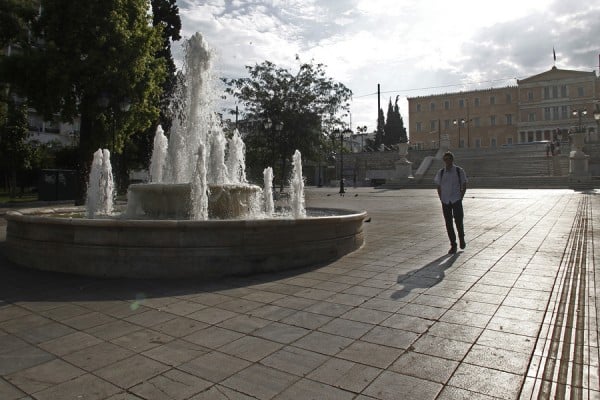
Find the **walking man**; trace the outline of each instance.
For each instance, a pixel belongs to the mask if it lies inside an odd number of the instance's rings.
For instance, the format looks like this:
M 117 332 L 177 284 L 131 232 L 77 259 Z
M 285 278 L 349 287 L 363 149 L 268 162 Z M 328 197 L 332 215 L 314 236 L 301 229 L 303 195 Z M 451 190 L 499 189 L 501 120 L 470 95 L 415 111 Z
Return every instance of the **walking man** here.
M 454 222 L 458 233 L 460 248 L 464 249 L 466 246 L 464 234 L 463 218 L 464 214 L 463 211 L 462 200 L 466 192 L 467 184 L 468 180 L 463 168 L 454 165 L 454 155 L 449 151 L 444 154 L 443 159 L 445 167 L 439 170 L 434 179 L 437 186 L 437 190 L 441 203 L 447 231 L 451 246 L 447 254 L 454 254 L 457 250 L 456 234 L 454 230 Z

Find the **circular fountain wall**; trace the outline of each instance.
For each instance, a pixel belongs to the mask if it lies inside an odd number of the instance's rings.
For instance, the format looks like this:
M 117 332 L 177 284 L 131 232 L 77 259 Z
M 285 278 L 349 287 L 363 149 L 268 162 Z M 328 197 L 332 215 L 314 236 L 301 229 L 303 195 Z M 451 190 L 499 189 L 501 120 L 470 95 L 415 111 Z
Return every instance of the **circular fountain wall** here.
M 231 275 L 244 275 L 317 265 L 331 261 L 357 249 L 364 243 L 363 224 L 366 213 L 342 210 L 307 209 L 309 217 L 298 219 L 211 220 L 196 221 L 186 220 L 145 220 L 72 218 L 56 215 L 81 210 L 57 209 L 38 210 L 13 211 L 7 214 L 6 252 L 8 259 L 16 264 L 37 269 L 101 277 L 166 278 L 214 278 Z

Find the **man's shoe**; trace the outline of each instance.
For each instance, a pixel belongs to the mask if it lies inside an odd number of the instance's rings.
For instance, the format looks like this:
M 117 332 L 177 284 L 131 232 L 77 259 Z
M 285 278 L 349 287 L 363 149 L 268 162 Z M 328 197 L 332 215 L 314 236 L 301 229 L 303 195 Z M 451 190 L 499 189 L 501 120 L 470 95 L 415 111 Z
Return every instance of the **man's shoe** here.
M 460 249 L 465 249 L 466 245 L 465 241 L 463 240 L 465 239 L 461 239 L 460 242 Z
M 457 252 L 457 248 L 456 245 L 452 245 L 448 252 L 448 254 L 455 254 Z

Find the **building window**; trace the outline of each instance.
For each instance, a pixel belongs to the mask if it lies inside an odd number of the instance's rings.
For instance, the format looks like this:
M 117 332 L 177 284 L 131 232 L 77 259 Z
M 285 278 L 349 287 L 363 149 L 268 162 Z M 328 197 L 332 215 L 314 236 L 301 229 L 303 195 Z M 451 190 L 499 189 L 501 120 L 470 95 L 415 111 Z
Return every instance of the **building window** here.
M 481 146 L 481 139 L 477 138 L 476 140 L 475 138 L 475 146 L 476 148 L 480 148 Z
M 568 107 L 566 106 L 561 106 L 561 119 L 567 119 L 569 118 Z
M 561 85 L 560 92 L 561 90 L 561 96 L 562 98 L 566 98 L 567 96 L 567 86 L 565 85 Z
M 496 100 L 495 96 L 491 96 L 490 99 L 490 105 L 494 105 L 496 104 Z
M 490 117 L 490 126 L 495 126 L 496 124 L 496 117 L 497 116 L 493 115 L 491 116 Z
M 416 131 L 420 133 L 421 131 L 422 133 L 422 123 L 420 122 L 416 122 Z
M 529 101 L 533 101 L 534 99 L 533 91 L 528 91 L 528 99 Z
M 436 129 L 436 120 L 431 120 L 430 123 L 430 129 L 431 131 L 435 131 Z
M 472 119 L 473 123 L 475 127 L 479 127 L 481 126 L 481 122 L 479 117 L 476 117 Z
M 551 120 L 551 108 L 549 107 L 545 107 L 544 110 L 544 120 Z
M 559 108 L 558 106 L 554 106 L 556 107 L 552 107 L 553 115 L 553 120 L 557 120 L 560 119 Z
M 477 107 L 481 106 L 480 105 L 480 98 L 476 97 L 474 100 L 474 105 Z
M 533 112 L 528 114 L 528 122 L 535 122 L 536 120 L 536 116 L 535 112 Z
M 490 147 L 495 148 L 497 147 L 497 142 L 496 138 L 491 138 Z
M 550 88 L 548 87 L 544 87 L 544 99 L 549 99 L 550 97 Z
M 578 97 L 583 97 L 584 95 L 584 88 L 582 87 L 578 87 Z
M 431 103 L 430 104 L 430 111 L 435 111 L 435 103 L 433 102 Z
M 450 108 L 450 103 L 447 99 L 445 102 L 444 100 L 444 109 L 447 110 Z
M 447 131 L 450 127 L 450 120 L 445 120 L 444 123 L 444 127 Z
M 558 99 L 558 87 L 556 86 L 552 86 L 552 98 L 556 99 L 557 97 Z
M 511 145 L 513 144 L 513 139 L 512 137 L 508 137 L 507 139 L 506 137 L 506 144 Z
M 513 121 L 512 116 L 512 114 L 507 114 L 505 115 L 506 121 L 506 125 L 511 125 L 513 124 L 512 119 Z
M 506 102 L 507 104 L 511 104 L 512 102 L 512 96 L 509 92 L 507 95 L 506 93 Z
M 465 103 L 464 99 L 460 99 L 459 102 L 459 108 L 462 108 L 460 109 L 464 108 L 465 104 Z
M 421 112 L 421 105 L 422 104 L 418 103 L 416 105 L 416 112 Z

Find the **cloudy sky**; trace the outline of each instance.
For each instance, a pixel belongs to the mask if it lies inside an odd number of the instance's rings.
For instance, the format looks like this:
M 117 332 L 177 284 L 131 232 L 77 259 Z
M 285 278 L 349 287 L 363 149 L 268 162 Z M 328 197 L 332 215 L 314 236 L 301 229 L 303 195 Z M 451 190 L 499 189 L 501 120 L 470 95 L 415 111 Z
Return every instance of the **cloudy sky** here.
M 215 75 L 228 78 L 247 77 L 244 65 L 253 65 L 268 60 L 293 72 L 297 71 L 296 54 L 302 60 L 325 64 L 328 76 L 344 84 L 353 91 L 352 112 L 352 127 L 367 125 L 370 132 L 375 128 L 377 116 L 377 83 L 381 89 L 381 105 L 386 113 L 388 101 L 398 96 L 401 113 L 406 122 L 408 118 L 406 97 L 512 85 L 519 79 L 548 70 L 553 66 L 553 47 L 556 53 L 556 68 L 598 72 L 600 48 L 600 3 L 592 1 L 576 3 L 560 0 L 505 0 L 497 2 L 472 0 L 177 0 L 185 39 L 199 31 L 216 53 Z M 181 58 L 180 44 L 174 44 L 175 58 Z

